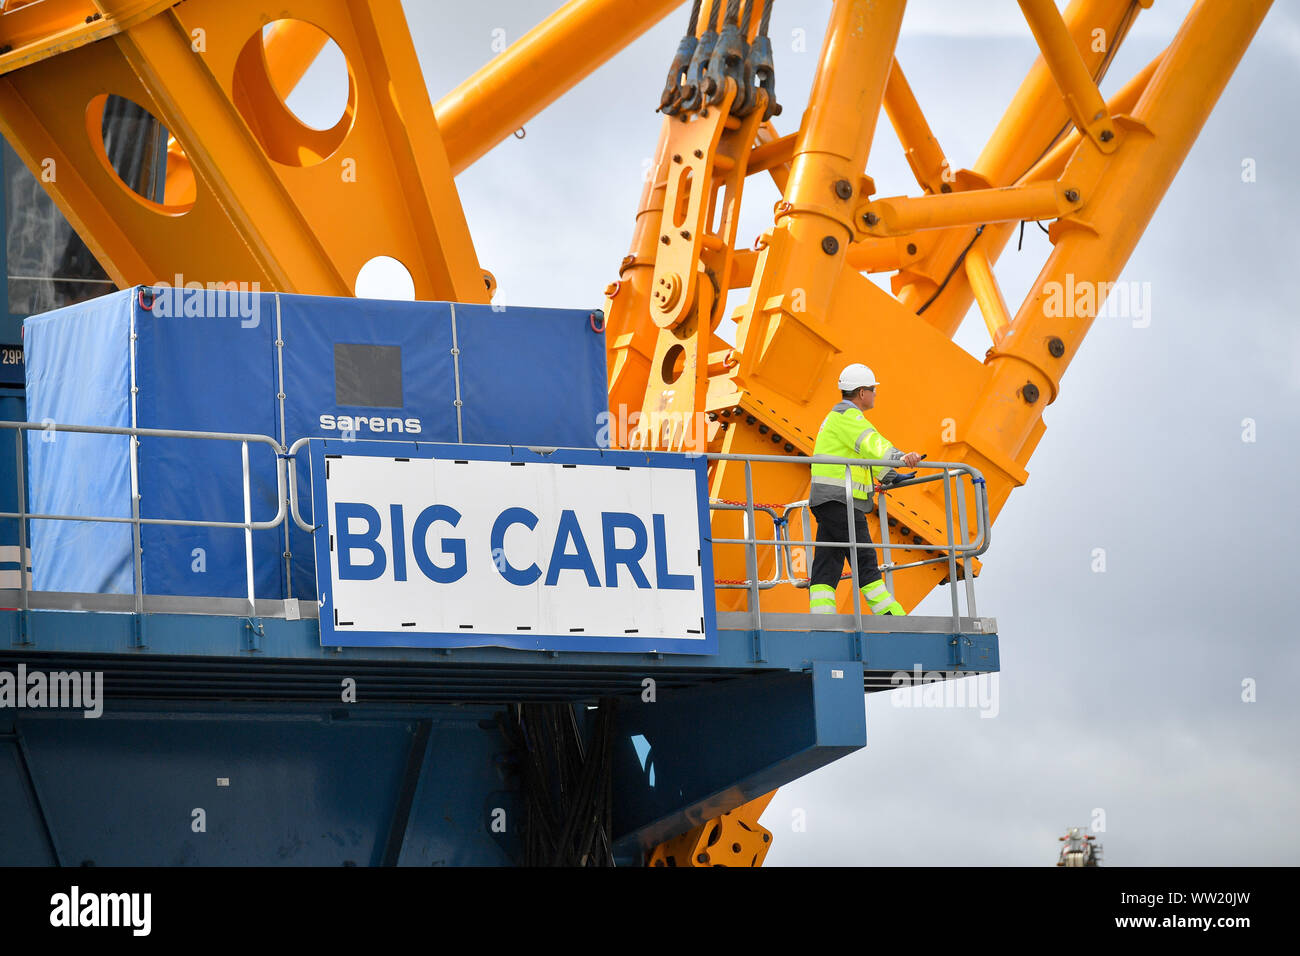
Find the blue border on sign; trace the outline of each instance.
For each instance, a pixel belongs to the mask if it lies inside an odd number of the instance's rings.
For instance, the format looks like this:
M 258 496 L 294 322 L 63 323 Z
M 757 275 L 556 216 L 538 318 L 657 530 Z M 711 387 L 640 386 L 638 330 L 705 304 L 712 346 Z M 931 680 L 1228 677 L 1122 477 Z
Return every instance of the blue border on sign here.
M 314 537 L 321 645 L 343 647 L 413 647 L 446 648 L 495 646 L 529 650 L 716 655 L 718 648 L 708 490 L 707 461 L 703 456 L 661 452 L 644 452 L 590 449 L 558 449 L 543 452 L 522 446 L 473 445 L 402 441 L 348 441 L 311 438 L 308 444 L 313 508 L 317 527 Z M 614 467 L 690 469 L 695 472 L 699 521 L 701 585 L 703 601 L 703 634 L 701 638 L 637 638 L 624 635 L 471 634 L 431 632 L 400 633 L 396 632 L 339 630 L 335 625 L 329 519 L 324 481 L 317 481 L 315 476 L 324 475 L 328 457 L 414 458 L 452 460 L 547 462 Z

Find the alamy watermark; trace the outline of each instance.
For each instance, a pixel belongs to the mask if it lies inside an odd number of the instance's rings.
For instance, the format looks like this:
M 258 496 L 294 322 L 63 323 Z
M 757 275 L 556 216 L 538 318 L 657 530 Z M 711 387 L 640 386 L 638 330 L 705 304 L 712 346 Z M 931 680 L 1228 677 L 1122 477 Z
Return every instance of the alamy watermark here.
M 1053 280 L 1044 283 L 1042 309 L 1045 317 L 1109 317 L 1130 318 L 1134 328 L 1148 328 L 1151 321 L 1151 283 L 1134 281 L 1096 282 L 1089 280 L 1076 280 L 1072 273 L 1066 273 L 1064 283 Z
M 602 448 L 621 448 L 637 450 L 670 450 L 702 455 L 707 449 L 709 421 L 706 412 L 644 412 L 630 409 L 624 404 L 619 406 L 617 417 L 611 411 L 602 411 L 596 415 L 596 446 Z
M 16 672 L 0 671 L 0 709 L 81 709 L 84 717 L 93 720 L 103 714 L 103 672 L 28 671 L 26 664 L 18 663 Z
M 173 284 L 161 280 L 149 289 L 141 290 L 141 297 L 153 296 L 146 307 L 157 317 L 213 318 L 239 318 L 242 328 L 257 328 L 261 320 L 261 291 L 259 282 L 209 282 L 185 281 L 182 275 L 176 273 Z
M 999 711 L 998 673 L 951 671 L 924 671 L 918 663 L 912 671 L 896 671 L 891 677 L 891 684 L 903 692 L 890 694 L 892 706 L 912 708 L 978 708 L 982 719 L 996 717 Z
M 129 928 L 134 936 L 148 936 L 151 931 L 151 892 L 112 893 L 82 892 L 79 886 L 73 884 L 67 893 L 55 893 L 50 899 L 51 910 L 49 920 L 51 926 L 61 928 L 95 927 L 100 928 Z

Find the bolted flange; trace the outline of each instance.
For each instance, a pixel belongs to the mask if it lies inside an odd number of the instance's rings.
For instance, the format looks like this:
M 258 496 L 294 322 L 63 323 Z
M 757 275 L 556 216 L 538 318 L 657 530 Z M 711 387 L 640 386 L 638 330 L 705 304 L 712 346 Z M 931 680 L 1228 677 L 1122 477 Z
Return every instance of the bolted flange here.
M 671 273 L 658 279 L 652 292 L 652 299 L 655 307 L 661 312 L 667 313 L 675 307 L 682 294 L 682 279 L 677 273 Z

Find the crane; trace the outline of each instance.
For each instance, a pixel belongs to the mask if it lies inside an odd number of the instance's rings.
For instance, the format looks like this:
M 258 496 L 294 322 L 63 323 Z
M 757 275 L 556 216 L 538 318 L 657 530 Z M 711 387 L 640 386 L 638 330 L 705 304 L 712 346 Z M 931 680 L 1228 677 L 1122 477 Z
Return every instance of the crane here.
M 694 0 L 662 90 L 645 94 L 664 116 L 628 249 L 604 295 L 610 411 L 631 410 L 637 423 L 615 441 L 624 447 L 786 457 L 752 467 L 756 497 L 781 504 L 807 496 L 809 456 L 841 364 L 867 354 L 882 380 L 906 381 L 909 367 L 923 367 L 927 384 L 873 418 L 898 443 L 976 467 L 985 477 L 993 519 L 1028 476 L 1026 465 L 1044 434 L 1043 410 L 1061 396 L 1064 373 L 1270 5 L 1269 0 L 1199 0 L 1163 51 L 1105 100 L 1098 88 L 1145 0 L 1019 0 L 1040 53 L 978 155 L 964 167 L 942 150 L 895 54 L 905 0 L 834 0 L 807 105 L 783 104 L 768 29 L 774 0 Z M 0 130 L 120 288 L 183 276 L 319 295 L 353 295 L 359 268 L 380 253 L 396 257 L 412 275 L 416 298 L 488 303 L 497 281 L 479 262 L 453 178 L 681 3 L 571 0 L 435 105 L 428 97 L 399 0 L 288 0 L 270 17 L 262 0 L 6 0 L 0 20 Z M 166 180 L 148 195 L 124 181 L 105 148 L 102 116 L 114 97 L 131 102 L 166 131 Z M 293 115 L 283 101 L 327 39 L 337 43 L 349 62 L 348 102 L 332 129 L 314 130 Z M 695 863 L 714 844 L 741 846 L 740 858 L 760 863 L 771 837 L 757 822 L 769 793 L 660 846 L 653 863 Z M 893 492 L 889 521 L 900 564 L 946 540 L 941 492 L 931 483 Z M 1008 242 L 1024 222 L 1047 222 L 1052 249 L 1022 303 L 1008 303 L 993 270 Z M 878 196 L 867 163 L 882 111 L 896 133 L 918 184 L 912 195 Z M 766 174 L 782 193 L 768 226 L 752 245 L 737 234 L 746 180 Z M 932 564 L 896 580 L 893 594 L 909 610 L 950 576 L 946 565 Z M 954 344 L 953 335 L 973 304 L 989 330 L 989 349 L 981 362 Z M 745 498 L 745 475 L 733 462 L 715 462 L 709 494 L 720 502 Z M 764 611 L 807 610 L 793 576 L 761 595 Z M 720 510 L 712 516 L 715 537 L 742 537 L 744 514 Z M 715 572 L 720 581 L 747 578 L 742 556 L 719 550 Z M 745 607 L 745 590 L 718 590 L 719 611 Z M 780 559 L 776 548 L 760 551 L 759 575 L 773 577 Z M 974 559 L 957 563 L 962 578 L 979 573 Z M 888 275 L 889 293 L 867 276 Z
M 1057 838 L 1063 842 L 1056 865 L 1068 867 L 1096 867 L 1100 865 L 1102 857 L 1102 845 L 1093 841 L 1097 838 L 1092 834 L 1085 834 L 1080 827 L 1070 827 L 1064 836 Z

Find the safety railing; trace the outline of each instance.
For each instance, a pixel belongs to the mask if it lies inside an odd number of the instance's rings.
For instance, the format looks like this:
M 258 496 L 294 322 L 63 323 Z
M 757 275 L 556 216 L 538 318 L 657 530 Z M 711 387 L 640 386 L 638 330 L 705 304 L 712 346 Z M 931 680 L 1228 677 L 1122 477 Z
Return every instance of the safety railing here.
M 0 512 L 0 519 L 16 519 L 18 524 L 19 584 L 19 610 L 25 613 L 31 609 L 27 569 L 28 541 L 28 521 L 41 520 L 125 524 L 132 525 L 132 610 L 137 614 L 143 613 L 145 605 L 142 559 L 141 528 L 146 525 L 219 528 L 243 530 L 247 611 L 249 618 L 258 616 L 254 572 L 252 532 L 278 528 L 286 520 L 286 469 L 279 442 L 266 435 L 165 429 L 72 425 L 68 424 L 0 421 L 0 428 L 12 431 L 15 437 L 17 512 Z M 24 434 L 30 430 L 50 434 L 90 434 L 128 437 L 128 466 L 130 482 L 130 515 L 57 514 L 27 511 L 27 452 Z M 177 518 L 149 518 L 141 516 L 138 447 L 140 437 L 232 442 L 240 445 L 243 521 L 224 521 Z M 253 519 L 249 445 L 267 445 L 275 456 L 278 510 L 271 520 L 258 521 Z M 79 605 L 86 609 L 119 609 L 113 595 L 79 594 Z
M 718 590 L 745 590 L 753 629 L 762 630 L 761 593 L 783 584 L 806 588 L 811 581 L 794 575 L 794 549 L 821 546 L 848 549 L 855 630 L 862 631 L 862 595 L 859 589 L 859 548 L 879 548 L 883 559 L 877 563 L 889 592 L 894 593 L 894 575 L 903 570 L 946 564 L 954 631 L 960 631 L 961 605 L 958 588 L 958 565 L 961 561 L 967 617 L 977 617 L 971 560 L 987 551 L 990 542 L 987 488 L 980 471 L 962 463 L 921 461 L 910 474 L 885 483 L 877 482 L 873 489 L 881 531 L 881 541 L 858 540 L 855 520 L 847 521 L 849 537 L 843 541 L 792 540 L 789 533 L 791 514 L 798 514 L 805 534 L 812 529 L 811 507 L 807 499 L 780 505 L 756 502 L 753 490 L 753 466 L 760 463 L 844 466 L 844 507 L 853 513 L 852 467 L 896 469 L 903 465 L 899 460 L 858 459 L 823 456 L 796 459 L 779 455 L 739 455 L 712 453 L 705 455 L 711 461 L 743 464 L 745 500 L 710 499 L 710 509 L 715 512 L 738 511 L 745 515 L 746 536 L 739 538 L 714 537 L 715 558 L 718 546 L 743 546 L 747 576 L 742 580 L 720 579 L 714 583 Z M 902 489 L 934 483 L 942 483 L 945 535 L 942 543 L 890 540 L 889 495 Z M 759 548 L 775 548 L 773 577 L 759 578 Z M 933 556 L 895 565 L 892 559 L 896 552 L 938 552 Z M 759 538 L 757 519 L 760 512 L 772 518 L 773 538 Z M 974 513 L 974 537 L 967 542 L 968 515 Z M 967 483 L 970 487 L 972 509 L 967 508 Z M 810 561 L 802 564 L 811 572 Z
M 18 511 L 0 513 L 0 519 L 17 520 L 19 565 L 18 610 L 29 611 L 32 590 L 26 568 L 29 553 L 28 522 L 39 520 L 128 524 L 132 526 L 132 610 L 139 614 L 148 609 L 143 581 L 141 529 L 147 525 L 243 530 L 246 597 L 217 599 L 175 595 L 167 610 L 211 611 L 214 602 L 244 604 L 242 612 L 250 617 L 260 616 L 254 576 L 253 532 L 278 528 L 291 518 L 302 531 L 312 533 L 316 527 L 300 514 L 296 456 L 310 439 L 301 437 L 285 451 L 274 438 L 258 434 L 0 421 L 0 427 L 14 433 Z M 716 581 L 718 590 L 739 589 L 748 591 L 748 609 L 755 629 L 762 629 L 761 593 L 781 585 L 807 585 L 807 579 L 796 576 L 795 550 L 824 546 L 849 548 L 855 629 L 862 630 L 862 596 L 858 588 L 858 548 L 880 548 L 884 559 L 878 565 L 892 594 L 895 573 L 936 564 L 947 564 L 954 629 L 959 625 L 958 562 L 962 561 L 968 617 L 975 618 L 976 609 L 970 561 L 989 547 L 988 503 L 984 479 L 976 469 L 960 463 L 921 462 L 914 474 L 875 491 L 883 540 L 858 540 L 854 521 L 848 521 L 848 541 L 793 540 L 789 532 L 791 515 L 799 514 L 804 532 L 811 530 L 810 507 L 806 500 L 780 505 L 755 501 L 753 482 L 754 464 L 831 464 L 845 467 L 844 507 L 852 509 L 851 467 L 894 468 L 899 461 L 821 457 L 793 459 L 789 456 L 705 454 L 709 462 L 735 462 L 744 466 L 745 500 L 709 500 L 712 512 L 736 511 L 744 515 L 746 534 L 740 538 L 711 536 L 711 545 L 744 547 L 745 579 Z M 24 434 L 31 431 L 129 437 L 130 515 L 61 514 L 28 512 L 26 503 L 27 451 Z M 230 442 L 240 445 L 240 478 L 243 501 L 243 521 L 225 521 L 141 516 L 138 446 L 140 437 Z M 947 535 L 942 543 L 891 541 L 888 509 L 891 492 L 940 481 Z M 266 445 L 274 455 L 278 508 L 272 519 L 256 521 L 252 514 L 252 481 L 249 450 L 251 445 Z M 123 594 L 77 594 L 78 608 L 122 610 Z M 774 548 L 773 577 L 759 579 L 759 548 Z M 895 565 L 894 551 L 936 551 L 934 556 Z M 967 542 L 967 483 L 971 485 L 975 535 Z M 762 538 L 757 532 L 760 513 L 772 523 L 771 538 Z M 192 600 L 193 607 L 175 603 Z M 269 600 L 283 602 L 282 594 Z
M 305 436 L 296 440 L 290 447 L 285 457 L 288 470 L 289 506 L 290 514 L 295 524 L 303 531 L 310 534 L 316 530 L 316 526 L 302 518 L 300 514 L 297 490 L 297 454 L 310 440 L 310 436 Z

